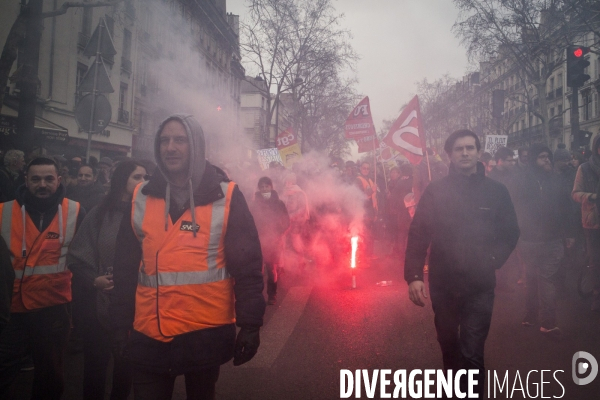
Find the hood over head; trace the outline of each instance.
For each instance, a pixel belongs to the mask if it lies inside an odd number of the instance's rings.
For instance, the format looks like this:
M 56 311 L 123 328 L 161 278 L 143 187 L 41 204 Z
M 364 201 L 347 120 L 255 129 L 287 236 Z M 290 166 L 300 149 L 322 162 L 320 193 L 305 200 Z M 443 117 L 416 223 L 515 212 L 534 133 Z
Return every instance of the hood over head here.
M 169 181 L 169 177 L 160 156 L 160 146 L 159 137 L 165 125 L 171 121 L 179 121 L 184 127 L 188 137 L 190 146 L 190 156 L 189 169 L 187 175 L 186 180 L 190 180 L 194 191 L 199 185 L 205 170 L 206 161 L 205 150 L 205 141 L 203 129 L 198 121 L 191 115 L 177 114 L 173 114 L 164 120 L 159 127 L 155 137 L 154 149 L 156 162 L 159 170 L 166 179 L 168 183 L 173 184 Z
M 190 151 L 189 158 L 189 166 L 186 178 L 188 184 L 189 204 L 191 211 L 195 208 L 193 192 L 199 187 L 206 168 L 205 145 L 205 140 L 203 131 L 198 121 L 192 115 L 174 114 L 165 119 L 159 126 L 155 139 L 155 157 L 159 171 L 163 175 L 167 182 L 165 200 L 166 200 L 164 216 L 165 216 L 165 232 L 168 228 L 168 215 L 171 200 L 170 187 L 173 183 L 170 180 L 169 176 L 160 156 L 160 135 L 165 125 L 171 121 L 178 121 L 184 126 L 189 142 L 189 147 Z M 195 213 L 191 212 L 192 226 L 196 226 Z M 196 231 L 194 228 L 192 236 L 196 237 Z

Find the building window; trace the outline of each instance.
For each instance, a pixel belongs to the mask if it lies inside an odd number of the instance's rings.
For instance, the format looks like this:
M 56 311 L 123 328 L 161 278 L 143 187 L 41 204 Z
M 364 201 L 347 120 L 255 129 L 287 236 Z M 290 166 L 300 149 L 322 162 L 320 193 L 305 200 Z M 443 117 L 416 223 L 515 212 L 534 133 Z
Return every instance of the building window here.
M 124 59 L 130 60 L 131 54 L 132 35 L 130 31 L 128 29 L 124 29 L 123 48 L 122 54 Z
M 118 121 L 124 123 L 129 123 L 129 112 L 125 110 L 127 99 L 128 85 L 124 83 L 120 84 L 119 100 Z
M 555 111 L 554 107 L 551 107 L 549 111 L 549 114 L 550 118 L 554 117 L 555 113 Z
M 76 78 L 76 88 L 75 99 L 75 103 L 76 105 L 79 101 L 81 95 L 79 91 L 79 86 L 83 78 L 87 72 L 88 68 L 85 64 L 79 62 L 77 63 Z
M 111 17 L 107 15 L 105 15 L 105 19 L 108 30 L 112 38 L 114 35 L 114 19 Z
M 93 9 L 91 8 L 84 8 L 82 14 L 82 22 L 81 33 L 82 33 L 88 37 L 90 37 L 91 33 L 92 23 L 92 15 Z
M 589 90 L 585 92 L 582 92 L 582 103 L 583 120 L 586 121 L 590 119 L 591 118 L 592 104 L 592 100 L 590 91 Z
M 563 110 L 563 106 L 564 105 L 560 104 L 558 106 L 558 114 L 562 114 Z

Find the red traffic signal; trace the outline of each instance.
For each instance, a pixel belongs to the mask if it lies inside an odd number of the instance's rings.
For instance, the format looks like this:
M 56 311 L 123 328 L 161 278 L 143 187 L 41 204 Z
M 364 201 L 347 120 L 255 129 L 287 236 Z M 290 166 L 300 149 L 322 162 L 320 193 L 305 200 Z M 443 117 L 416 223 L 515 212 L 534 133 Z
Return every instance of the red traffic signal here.
M 589 75 L 585 73 L 585 68 L 589 66 L 590 62 L 584 58 L 584 55 L 590 52 L 590 48 L 582 46 L 567 46 L 567 87 L 582 87 L 586 81 L 590 79 Z
M 586 54 L 590 52 L 590 47 L 576 46 L 573 51 L 573 55 L 577 58 L 579 58 Z

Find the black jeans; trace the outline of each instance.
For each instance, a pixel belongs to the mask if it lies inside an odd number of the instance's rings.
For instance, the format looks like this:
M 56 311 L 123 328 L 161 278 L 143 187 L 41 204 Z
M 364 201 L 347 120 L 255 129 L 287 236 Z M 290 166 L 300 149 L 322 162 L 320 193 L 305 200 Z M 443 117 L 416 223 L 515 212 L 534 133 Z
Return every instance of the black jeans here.
M 484 356 L 484 348 L 491 322 L 494 299 L 494 289 L 468 295 L 461 295 L 445 292 L 430 291 L 432 306 L 435 314 L 434 321 L 437 333 L 437 338 L 442 351 L 444 369 L 455 371 L 459 369 L 479 369 L 477 377 L 478 383 L 474 393 L 479 393 L 479 398 L 483 398 L 485 377 Z M 461 381 L 461 390 L 466 391 L 466 381 Z
M 11 313 L 10 321 L 0 335 L 0 399 L 7 398 L 10 386 L 20 371 L 21 360 L 28 355 L 32 356 L 34 367 L 34 376 L 31 399 L 54 399 L 59 400 L 64 389 L 64 357 L 70 330 L 70 317 L 67 304 L 61 304 L 26 313 Z
M 520 240 L 518 245 L 526 270 L 526 303 L 527 313 L 525 317 L 529 322 L 536 322 L 539 313 L 541 327 L 549 329 L 556 327 L 556 309 L 557 305 L 556 278 L 557 273 L 564 255 L 564 248 L 562 240 L 558 239 L 550 242 L 533 243 Z
M 154 373 L 134 367 L 133 372 L 134 400 L 171 400 L 176 376 Z M 188 373 L 184 374 L 187 400 L 213 400 L 215 397 L 215 387 L 219 376 L 220 366 L 216 366 L 198 372 Z
M 105 392 L 107 368 L 112 354 L 114 361 L 112 379 L 111 400 L 126 400 L 130 394 L 132 383 L 132 377 L 131 366 L 122 356 L 117 348 L 112 344 L 112 333 L 103 328 L 95 318 L 91 316 L 82 330 L 84 344 L 83 348 L 84 360 L 83 389 L 83 399 L 90 400 L 104 400 L 105 396 Z

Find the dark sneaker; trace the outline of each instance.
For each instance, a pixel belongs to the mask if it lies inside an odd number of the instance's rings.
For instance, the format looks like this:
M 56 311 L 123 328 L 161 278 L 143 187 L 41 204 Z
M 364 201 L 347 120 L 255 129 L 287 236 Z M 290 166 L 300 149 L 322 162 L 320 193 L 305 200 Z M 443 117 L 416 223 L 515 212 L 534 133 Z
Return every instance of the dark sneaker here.
M 554 327 L 550 328 L 540 327 L 540 332 L 545 336 L 553 338 L 560 338 L 561 336 L 561 332 L 559 328 L 558 327 Z

